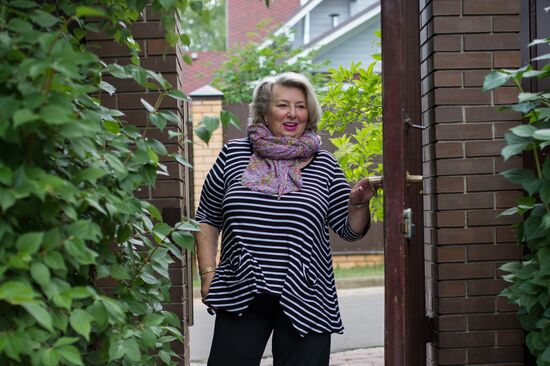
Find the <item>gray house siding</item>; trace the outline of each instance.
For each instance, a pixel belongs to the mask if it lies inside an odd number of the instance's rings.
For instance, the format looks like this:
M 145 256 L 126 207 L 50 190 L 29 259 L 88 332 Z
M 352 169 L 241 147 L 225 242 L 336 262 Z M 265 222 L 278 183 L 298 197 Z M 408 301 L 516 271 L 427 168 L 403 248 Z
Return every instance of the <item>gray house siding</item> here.
M 328 59 L 330 62 L 325 69 L 335 68 L 341 65 L 344 67 L 349 67 L 352 61 L 356 63 L 360 61 L 365 68 L 368 65 L 373 61 L 372 54 L 380 53 L 380 47 L 375 44 L 380 40 L 373 34 L 381 27 L 380 16 L 376 17 L 358 27 L 344 37 L 322 48 L 314 61 L 321 62 Z M 375 70 L 380 72 L 380 65 L 378 64 Z
M 310 40 L 313 40 L 332 28 L 332 20 L 329 14 L 339 14 L 339 23 L 342 23 L 350 17 L 350 0 L 326 0 L 321 3 L 310 12 Z

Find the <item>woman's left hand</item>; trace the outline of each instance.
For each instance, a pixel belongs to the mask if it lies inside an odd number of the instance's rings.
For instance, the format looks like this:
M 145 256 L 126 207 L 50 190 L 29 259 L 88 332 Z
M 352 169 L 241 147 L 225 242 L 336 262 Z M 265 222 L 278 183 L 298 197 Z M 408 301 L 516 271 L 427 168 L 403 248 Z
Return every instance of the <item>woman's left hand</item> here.
M 375 189 L 369 181 L 369 177 L 366 177 L 357 182 L 350 192 L 350 196 L 349 201 L 350 205 L 357 206 L 361 205 L 368 204 L 370 200 L 375 194 Z

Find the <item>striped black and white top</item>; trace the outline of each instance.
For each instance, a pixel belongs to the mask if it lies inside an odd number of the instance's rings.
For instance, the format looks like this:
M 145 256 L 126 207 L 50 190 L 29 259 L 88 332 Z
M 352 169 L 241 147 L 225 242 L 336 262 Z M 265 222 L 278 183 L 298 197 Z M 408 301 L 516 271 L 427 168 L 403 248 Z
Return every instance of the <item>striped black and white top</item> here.
M 353 232 L 348 222 L 348 204 L 350 187 L 335 159 L 330 153 L 320 150 L 309 164 L 301 170 L 303 183 L 300 191 L 285 194 L 281 197 L 251 190 L 242 185 L 241 178 L 252 153 L 249 140 L 245 138 L 231 141 L 224 146 L 205 181 L 195 219 L 199 222 L 209 224 L 222 231 L 221 259 L 205 302 L 213 308 L 243 314 L 257 292 L 280 296 L 280 303 L 284 312 L 301 335 L 312 333 L 342 333 L 343 329 L 336 292 L 329 241 L 329 227 L 345 240 L 354 241 L 365 235 Z

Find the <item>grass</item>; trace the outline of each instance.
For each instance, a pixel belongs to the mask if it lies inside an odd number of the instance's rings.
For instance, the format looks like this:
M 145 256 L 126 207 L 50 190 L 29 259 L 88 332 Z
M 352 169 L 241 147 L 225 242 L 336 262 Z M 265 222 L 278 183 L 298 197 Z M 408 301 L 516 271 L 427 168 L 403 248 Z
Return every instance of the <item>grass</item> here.
M 377 266 L 359 267 L 355 267 L 347 269 L 334 269 L 335 278 L 342 278 L 361 277 L 365 277 L 384 276 L 384 265 L 379 265 Z
M 384 268 L 382 264 L 378 266 L 360 267 L 355 267 L 347 269 L 334 269 L 335 274 L 335 278 L 342 278 L 363 277 L 367 277 L 384 276 Z M 193 279 L 193 287 L 200 287 L 200 279 Z

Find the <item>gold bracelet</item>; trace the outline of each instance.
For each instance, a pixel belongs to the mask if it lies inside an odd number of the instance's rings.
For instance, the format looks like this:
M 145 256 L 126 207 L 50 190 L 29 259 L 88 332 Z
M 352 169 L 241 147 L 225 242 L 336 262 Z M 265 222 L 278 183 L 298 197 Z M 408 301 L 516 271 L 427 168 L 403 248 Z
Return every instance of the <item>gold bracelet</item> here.
M 201 277 L 208 273 L 215 272 L 216 268 L 217 267 L 210 266 L 208 267 L 204 267 L 206 268 L 199 269 L 199 276 Z

